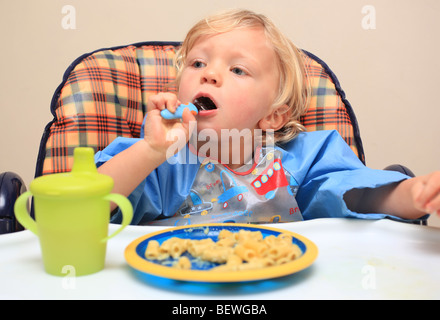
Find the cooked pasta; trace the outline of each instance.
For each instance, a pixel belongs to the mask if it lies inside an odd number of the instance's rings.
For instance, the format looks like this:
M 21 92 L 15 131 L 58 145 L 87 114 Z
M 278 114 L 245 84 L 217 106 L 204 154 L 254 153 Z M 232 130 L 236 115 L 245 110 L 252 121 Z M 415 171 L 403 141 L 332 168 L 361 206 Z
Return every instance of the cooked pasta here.
M 176 264 L 174 266 L 179 269 L 191 269 L 191 263 L 188 257 L 184 256 L 183 256 L 181 257 L 180 257 Z
M 181 269 L 191 269 L 191 260 L 186 256 L 181 255 L 186 252 L 195 258 L 219 264 L 210 270 L 219 271 L 231 271 L 255 269 L 279 265 L 290 262 L 299 257 L 302 253 L 299 247 L 292 243 L 292 236 L 287 234 L 271 235 L 264 237 L 260 231 L 250 231 L 242 229 L 235 233 L 223 228 L 219 233 L 217 242 L 209 238 L 198 240 L 183 239 L 176 237 L 169 238 L 160 245 L 157 241 L 153 240 L 149 241 L 145 254 L 146 258 L 152 260 L 163 260 L 171 257 L 178 260 L 174 263 L 174 267 Z

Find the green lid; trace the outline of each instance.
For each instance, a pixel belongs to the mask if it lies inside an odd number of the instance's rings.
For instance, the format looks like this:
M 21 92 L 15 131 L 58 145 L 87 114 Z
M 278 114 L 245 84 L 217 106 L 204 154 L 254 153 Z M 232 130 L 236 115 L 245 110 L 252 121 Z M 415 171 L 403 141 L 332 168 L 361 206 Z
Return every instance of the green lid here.
M 33 180 L 30 185 L 31 192 L 36 196 L 42 195 L 49 196 L 84 197 L 90 197 L 104 195 L 110 193 L 113 187 L 113 179 L 109 176 L 98 173 L 94 160 L 94 152 L 92 148 L 84 147 L 77 147 L 74 151 L 74 158 L 72 170 L 68 173 L 58 173 L 39 177 Z

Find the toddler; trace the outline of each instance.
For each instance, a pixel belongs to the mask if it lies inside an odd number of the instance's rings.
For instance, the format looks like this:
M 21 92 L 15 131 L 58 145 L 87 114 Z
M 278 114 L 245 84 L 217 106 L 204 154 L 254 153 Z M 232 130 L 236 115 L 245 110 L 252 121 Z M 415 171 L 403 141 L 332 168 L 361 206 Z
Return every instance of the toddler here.
M 150 97 L 140 139 L 118 138 L 95 157 L 99 172 L 110 175 L 115 183 L 113 191 L 128 196 L 134 207 L 133 224 L 183 225 L 210 222 L 266 223 L 295 221 L 324 217 L 353 217 L 367 219 L 391 217 L 410 221 L 440 210 L 440 171 L 421 177 L 411 178 L 396 172 L 370 169 L 364 166 L 336 131 L 306 132 L 298 119 L 307 111 L 309 88 L 300 51 L 265 16 L 244 10 L 234 10 L 203 19 L 190 30 L 176 56 L 178 95 L 167 92 Z M 195 116 L 186 108 L 180 120 L 167 120 L 160 116 L 163 109 L 174 112 L 179 104 L 193 103 L 199 111 Z M 121 216 L 119 212 L 112 216 L 112 222 L 120 222 Z

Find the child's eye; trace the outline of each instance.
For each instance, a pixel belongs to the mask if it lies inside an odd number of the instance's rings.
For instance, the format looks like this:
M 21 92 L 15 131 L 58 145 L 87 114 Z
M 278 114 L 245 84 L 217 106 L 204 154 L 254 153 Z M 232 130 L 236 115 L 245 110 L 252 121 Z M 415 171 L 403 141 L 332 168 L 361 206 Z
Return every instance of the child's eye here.
M 232 72 L 237 75 L 246 75 L 247 73 L 242 69 L 238 67 L 235 67 L 231 69 Z
M 193 67 L 196 68 L 201 68 L 207 65 L 201 61 L 194 61 L 192 64 Z

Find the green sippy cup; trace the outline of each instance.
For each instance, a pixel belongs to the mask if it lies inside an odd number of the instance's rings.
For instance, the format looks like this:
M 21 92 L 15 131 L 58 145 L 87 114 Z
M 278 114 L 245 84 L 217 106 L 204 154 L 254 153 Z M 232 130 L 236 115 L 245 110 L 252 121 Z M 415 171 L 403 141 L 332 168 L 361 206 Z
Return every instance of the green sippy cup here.
M 119 233 L 131 222 L 133 215 L 133 209 L 128 199 L 118 194 L 110 193 L 113 187 L 113 180 L 108 176 L 98 173 L 94 161 L 94 152 L 92 148 L 79 147 L 74 149 L 74 160 L 72 169 L 70 173 L 60 173 L 39 177 L 33 180 L 30 185 L 30 191 L 23 193 L 17 200 L 14 207 L 16 218 L 25 228 L 31 231 L 39 237 L 40 244 L 44 266 L 47 273 L 60 276 L 66 275 L 66 269 L 78 276 L 98 272 L 104 268 L 107 240 Z M 108 228 L 110 217 L 110 200 L 118 205 L 123 215 L 121 226 L 112 234 L 108 237 Z M 34 199 L 35 221 L 30 216 L 27 209 L 27 201 L 31 195 Z

